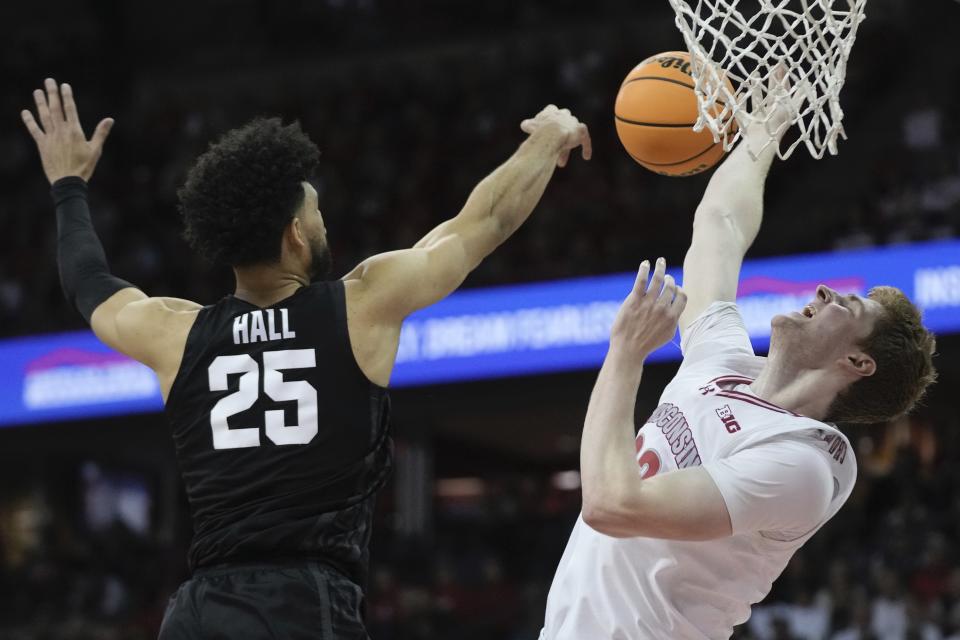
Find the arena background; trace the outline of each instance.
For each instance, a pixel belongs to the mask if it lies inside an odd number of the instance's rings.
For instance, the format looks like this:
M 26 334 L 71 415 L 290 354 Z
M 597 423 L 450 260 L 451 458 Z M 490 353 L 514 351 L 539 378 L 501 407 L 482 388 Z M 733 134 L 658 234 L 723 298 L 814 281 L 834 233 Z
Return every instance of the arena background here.
M 651 53 L 683 47 L 666 2 L 485 1 L 481 2 L 347 0 L 129 3 L 91 0 L 0 5 L 0 74 L 0 338 L 84 329 L 82 318 L 64 302 L 56 273 L 52 208 L 38 158 L 17 114 L 47 75 L 73 84 L 86 126 L 109 114 L 118 120 L 91 185 L 94 218 L 115 272 L 154 295 L 175 295 L 210 304 L 231 289 L 231 275 L 194 259 L 180 235 L 175 193 L 191 161 L 220 133 L 262 113 L 300 120 L 324 152 L 317 182 L 338 276 L 373 253 L 407 246 L 459 208 L 471 188 L 523 140 L 518 123 L 550 102 L 569 108 L 592 128 L 594 161 L 575 160 L 557 175 L 529 222 L 470 277 L 467 288 L 626 272 L 659 254 L 678 265 L 690 236 L 691 216 L 709 177 L 668 179 L 644 171 L 621 150 L 613 128 L 612 104 L 620 80 L 633 65 Z M 579 507 L 577 456 L 580 429 L 596 366 L 572 371 L 400 388 L 393 393 L 398 465 L 381 497 L 373 542 L 369 618 L 370 634 L 377 639 L 536 639 L 550 580 Z M 0 427 L 0 638 L 115 639 L 154 638 L 167 598 L 184 577 L 190 519 L 163 415 L 153 412 Z M 955 53 L 960 4 L 947 0 L 871 0 L 851 59 L 842 99 L 848 136 L 837 157 L 814 162 L 804 151 L 774 166 L 767 188 L 766 219 L 751 258 L 955 239 L 960 231 L 960 58 Z M 955 543 L 960 533 L 959 338 L 946 332 L 938 338 L 940 380 L 916 415 L 896 423 L 851 429 L 860 464 L 859 485 L 845 508 L 795 558 L 737 638 L 960 639 L 960 566 Z M 647 368 L 637 415 L 647 416 L 677 363 L 667 362 Z M 960 277 L 955 270 L 944 294 L 960 320 Z M 0 362 L 0 386 L 16 385 L 20 373 Z

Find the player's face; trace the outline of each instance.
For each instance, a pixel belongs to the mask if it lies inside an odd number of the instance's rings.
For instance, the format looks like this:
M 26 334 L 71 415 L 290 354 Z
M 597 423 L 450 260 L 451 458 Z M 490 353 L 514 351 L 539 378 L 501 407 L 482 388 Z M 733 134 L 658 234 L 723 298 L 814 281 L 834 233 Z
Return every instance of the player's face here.
M 801 310 L 777 316 L 772 320 L 771 350 L 787 350 L 793 358 L 801 359 L 806 366 L 825 367 L 832 361 L 860 352 L 859 344 L 872 332 L 876 320 L 883 311 L 882 307 L 877 301 L 854 294 L 843 295 L 824 285 L 819 285 L 814 299 Z
M 329 277 L 332 265 L 332 258 L 327 241 L 325 225 L 318 207 L 318 195 L 313 186 L 305 182 L 304 186 L 305 192 L 305 202 L 303 222 L 309 244 L 310 258 L 308 273 L 311 281 L 323 280 Z

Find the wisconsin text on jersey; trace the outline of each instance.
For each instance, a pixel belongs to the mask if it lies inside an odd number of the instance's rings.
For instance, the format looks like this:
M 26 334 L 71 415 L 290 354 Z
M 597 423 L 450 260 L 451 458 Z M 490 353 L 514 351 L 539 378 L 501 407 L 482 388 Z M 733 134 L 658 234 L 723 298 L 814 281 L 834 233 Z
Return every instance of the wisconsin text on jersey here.
M 679 469 L 701 465 L 701 460 L 692 431 L 682 411 L 674 404 L 667 402 L 662 404 L 657 408 L 646 422 L 648 424 L 654 424 L 659 428 L 670 445 L 670 450 Z
M 243 344 L 295 338 L 296 334 L 289 326 L 288 310 L 284 308 L 279 309 L 281 322 L 280 332 L 276 331 L 275 316 L 275 309 L 260 309 L 243 314 L 235 318 L 233 322 L 233 344 Z

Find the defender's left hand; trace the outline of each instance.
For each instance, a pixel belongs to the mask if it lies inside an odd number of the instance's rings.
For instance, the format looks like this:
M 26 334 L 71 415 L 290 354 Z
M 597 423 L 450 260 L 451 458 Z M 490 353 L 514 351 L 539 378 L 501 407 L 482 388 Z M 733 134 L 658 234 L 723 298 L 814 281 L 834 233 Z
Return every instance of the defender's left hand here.
M 589 160 L 592 156 L 592 143 L 587 126 L 579 121 L 568 109 L 561 109 L 550 103 L 533 118 L 527 119 L 521 122 L 521 130 L 530 135 L 540 129 L 551 126 L 559 137 L 560 145 L 559 155 L 557 166 L 562 168 L 567 165 L 571 151 L 580 146 L 583 160 Z
M 80 123 L 70 84 L 63 83 L 59 88 L 53 79 L 48 78 L 45 82 L 45 91 L 39 89 L 33 92 L 39 125 L 30 110 L 23 110 L 21 116 L 38 149 L 45 174 L 51 184 L 64 177 L 79 176 L 88 182 L 93 173 L 102 151 L 103 145 L 114 123 L 113 118 L 105 118 L 98 124 L 91 139 L 87 140 Z

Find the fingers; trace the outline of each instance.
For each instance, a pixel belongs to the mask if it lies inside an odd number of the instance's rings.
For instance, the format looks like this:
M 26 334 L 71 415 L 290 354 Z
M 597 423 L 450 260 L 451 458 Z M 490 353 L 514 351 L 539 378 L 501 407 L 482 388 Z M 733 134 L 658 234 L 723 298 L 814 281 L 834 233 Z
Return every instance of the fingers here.
M 677 287 L 673 276 L 668 274 L 664 276 L 664 285 L 657 300 L 658 304 L 664 307 L 668 307 L 672 305 L 675 297 Z
M 33 94 L 39 119 L 45 133 L 49 133 L 54 127 L 52 123 L 48 106 L 46 96 L 42 90 L 38 89 L 33 92 Z
M 528 118 L 522 121 L 520 127 L 523 132 L 529 135 L 534 132 L 545 117 L 550 115 L 559 111 L 558 107 L 553 104 L 549 104 L 536 115 L 532 118 Z
M 647 289 L 647 293 L 653 293 L 655 297 L 660 295 L 663 285 L 666 266 L 665 261 L 662 257 L 656 261 L 653 276 Z
M 28 131 L 36 143 L 39 143 L 45 134 L 42 131 L 29 110 L 22 110 L 21 115 L 22 119 Z
M 669 307 L 679 316 L 686 304 L 686 294 L 676 283 L 674 276 L 666 273 L 666 264 L 664 258 L 659 258 L 656 263 L 652 279 L 647 284 L 650 266 L 648 260 L 642 263 L 633 289 L 641 296 L 652 294 L 652 300 L 657 304 L 663 307 Z
M 664 276 L 664 284 L 659 296 L 656 301 L 656 307 L 660 309 L 672 327 L 675 327 L 686 306 L 687 296 L 683 289 L 677 285 L 673 276 L 668 274 Z
M 543 124 L 549 122 L 560 124 L 564 139 L 563 146 L 567 147 L 558 158 L 557 167 L 565 167 L 568 163 L 571 150 L 580 147 L 582 157 L 588 161 L 592 156 L 592 142 L 587 126 L 576 119 L 567 108 L 562 109 L 553 104 L 549 104 L 540 111 L 535 117 L 523 120 L 520 125 L 521 130 L 529 135 L 533 133 Z
M 63 109 L 66 121 L 71 124 L 79 125 L 79 119 L 71 86 L 67 83 L 61 84 L 61 88 L 63 103 Z
M 673 310 L 677 318 L 684 312 L 687 301 L 687 294 L 681 287 L 677 287 L 676 295 L 674 299 Z
M 115 121 L 111 118 L 105 118 L 99 123 L 94 131 L 91 141 L 98 150 L 101 149 L 109 134 Z
M 772 90 L 778 85 L 783 83 L 787 76 L 786 66 L 782 61 L 778 61 L 774 66 L 771 71 L 768 83 L 768 88 Z
M 51 118 L 55 126 L 64 121 L 64 116 L 61 104 L 59 89 L 56 82 L 51 78 L 46 78 L 45 85 Z
M 587 126 L 581 123 L 579 126 L 579 131 L 582 156 L 584 160 L 590 160 L 592 156 L 592 141 Z
M 524 122 L 532 122 L 540 119 L 544 116 L 546 116 L 556 112 L 559 110 L 557 106 L 553 104 L 548 104 L 533 118 L 527 120 Z
M 634 286 L 634 291 L 637 295 L 642 297 L 646 294 L 650 268 L 650 263 L 648 260 L 644 260 L 640 265 Z

